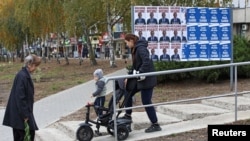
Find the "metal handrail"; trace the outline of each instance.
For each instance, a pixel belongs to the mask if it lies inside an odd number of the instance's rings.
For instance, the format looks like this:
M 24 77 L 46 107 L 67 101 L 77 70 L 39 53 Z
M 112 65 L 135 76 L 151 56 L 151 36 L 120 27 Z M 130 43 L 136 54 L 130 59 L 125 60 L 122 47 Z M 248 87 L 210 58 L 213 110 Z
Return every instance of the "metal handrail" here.
M 237 66 L 239 66 L 250 65 L 250 61 L 246 61 L 248 62 L 231 63 L 227 64 L 215 65 L 205 66 L 199 67 L 187 68 L 172 70 L 161 71 L 146 73 L 130 75 L 114 76 L 108 77 L 106 78 L 106 82 L 113 80 L 128 78 L 134 78 L 142 76 L 149 76 L 171 74 L 175 73 L 188 72 L 202 70 L 214 69 L 221 68 L 230 67 L 234 67 L 234 74 L 235 82 L 234 89 L 234 93 L 229 94 L 225 94 L 214 96 L 210 96 L 197 98 L 193 98 L 184 100 L 182 100 L 167 102 L 158 103 L 146 105 L 134 106 L 126 108 L 121 108 L 117 109 L 116 106 L 116 100 L 115 93 L 113 93 L 113 103 L 114 111 L 116 112 L 124 110 L 139 108 L 155 106 L 171 104 L 185 102 L 189 102 L 199 100 L 216 98 L 220 97 L 231 96 L 235 95 L 235 121 L 237 121 L 237 94 L 238 96 L 237 89 Z M 116 117 L 114 113 L 114 126 L 115 140 L 117 141 L 117 128 Z M 115 81 L 113 81 L 113 91 L 115 91 Z

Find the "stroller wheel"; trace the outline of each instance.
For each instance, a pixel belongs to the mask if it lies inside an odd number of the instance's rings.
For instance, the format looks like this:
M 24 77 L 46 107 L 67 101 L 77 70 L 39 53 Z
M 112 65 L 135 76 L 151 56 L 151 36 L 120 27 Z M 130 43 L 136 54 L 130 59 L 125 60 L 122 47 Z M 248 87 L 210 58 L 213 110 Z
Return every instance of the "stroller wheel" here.
M 76 135 L 78 140 L 81 141 L 89 141 L 93 138 L 94 134 L 92 128 L 88 126 L 80 126 L 77 130 L 77 134 Z
M 114 130 L 109 127 L 107 127 L 107 132 L 111 135 L 113 136 L 114 134 Z
M 123 140 L 127 139 L 128 135 L 129 135 L 129 131 L 125 125 L 121 125 L 117 127 L 117 134 L 118 138 L 117 136 L 118 140 Z
M 124 140 L 128 137 L 129 133 L 129 129 L 124 125 L 119 125 L 117 129 L 118 140 Z M 108 126 L 107 130 L 110 135 L 114 136 L 114 129 L 109 127 Z

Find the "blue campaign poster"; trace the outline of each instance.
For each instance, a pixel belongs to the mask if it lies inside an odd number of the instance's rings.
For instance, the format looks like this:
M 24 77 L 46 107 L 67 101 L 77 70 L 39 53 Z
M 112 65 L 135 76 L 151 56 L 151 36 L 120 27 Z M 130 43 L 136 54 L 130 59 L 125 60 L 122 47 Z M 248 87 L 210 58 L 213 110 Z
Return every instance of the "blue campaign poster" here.
M 191 8 L 187 8 L 186 15 L 187 24 L 190 23 L 198 23 L 199 21 L 198 20 L 200 16 L 199 13 L 198 8 L 190 7 Z
M 222 41 L 230 41 L 231 39 L 231 29 L 230 24 L 221 24 L 220 26 L 220 30 L 221 34 L 220 39 Z
M 210 37 L 209 41 L 219 41 L 221 33 L 220 32 L 220 28 L 219 24 L 213 24 L 209 26 L 210 28 Z
M 209 59 L 209 42 L 201 42 L 198 44 L 199 52 L 198 56 L 201 61 L 208 61 Z
M 209 8 L 209 16 L 210 14 L 209 23 L 211 24 L 215 23 L 219 23 L 220 13 L 219 14 L 219 9 L 217 8 Z
M 191 25 L 187 25 L 187 33 L 188 41 L 198 41 L 198 38 L 200 34 L 199 31 L 198 24 L 191 24 L 193 25 L 189 24 Z
M 221 57 L 220 52 L 220 47 L 219 42 L 210 42 L 209 47 L 209 59 L 212 60 L 220 60 L 220 55 Z
M 201 23 L 209 23 L 210 16 L 209 18 L 210 14 L 209 13 L 209 9 L 205 7 L 199 7 L 198 9 L 198 13 L 201 13 L 199 15 L 198 22 Z
M 198 40 L 201 41 L 208 41 L 210 38 L 210 30 L 208 29 L 210 29 L 208 25 L 209 24 L 205 24 L 197 26 L 199 27 L 199 30 L 198 30 L 200 34 L 198 37 L 199 37 Z
M 188 52 L 188 60 L 191 61 L 198 61 L 199 60 L 198 55 L 199 55 L 199 51 L 198 42 L 191 42 L 187 44 L 187 47 L 189 51 Z
M 219 11 L 220 15 L 219 13 L 220 16 L 219 21 L 219 23 L 231 23 L 230 18 L 231 18 L 230 15 L 230 9 L 228 8 L 220 8 Z
M 221 52 L 220 50 L 221 54 L 221 60 L 231 60 L 231 42 L 229 41 L 225 42 L 221 42 L 220 44 L 220 46 Z
M 189 48 L 188 48 L 187 44 L 182 44 L 182 56 L 181 60 L 183 61 L 187 61 L 188 59 L 189 52 Z

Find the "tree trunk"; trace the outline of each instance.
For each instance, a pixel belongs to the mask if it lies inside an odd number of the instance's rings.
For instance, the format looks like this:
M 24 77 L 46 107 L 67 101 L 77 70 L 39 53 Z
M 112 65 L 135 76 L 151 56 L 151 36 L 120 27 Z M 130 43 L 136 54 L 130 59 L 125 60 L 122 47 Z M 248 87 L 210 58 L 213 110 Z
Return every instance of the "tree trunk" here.
M 113 43 L 112 29 L 111 31 L 112 27 L 111 26 L 111 21 L 110 6 L 108 2 L 107 7 L 107 19 L 108 37 L 109 35 L 108 39 L 110 39 L 110 53 L 111 51 L 110 58 L 110 67 L 112 68 L 117 67 L 115 63 L 115 51 Z
M 81 24 L 83 24 L 84 36 L 85 37 L 86 37 L 87 46 L 89 49 L 89 56 L 90 54 L 89 58 L 90 56 L 91 65 L 97 65 L 97 61 L 96 61 L 95 57 L 91 43 L 88 32 L 88 28 L 86 26 L 84 22 Z

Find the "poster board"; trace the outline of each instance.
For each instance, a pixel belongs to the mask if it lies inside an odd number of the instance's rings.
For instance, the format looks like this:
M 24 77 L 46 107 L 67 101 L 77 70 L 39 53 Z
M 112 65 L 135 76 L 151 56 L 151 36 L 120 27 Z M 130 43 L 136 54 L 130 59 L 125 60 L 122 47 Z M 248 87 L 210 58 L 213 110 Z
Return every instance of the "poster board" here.
M 210 61 L 227 60 L 231 60 L 232 56 L 231 52 L 232 48 L 231 46 L 232 42 L 231 35 L 231 12 L 230 8 L 221 8 L 199 7 L 191 7 L 169 6 L 132 6 L 132 23 L 132 29 L 134 34 L 138 35 L 141 40 L 147 40 L 149 45 L 148 44 L 149 53 L 151 49 L 155 49 L 155 54 L 159 56 L 162 55 L 163 49 L 166 49 L 168 54 L 171 56 L 174 55 L 174 50 L 178 49 L 178 53 L 180 56 L 180 61 Z

